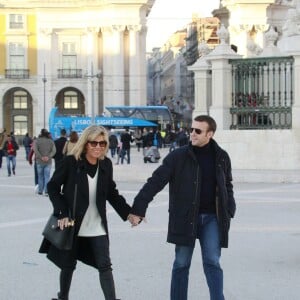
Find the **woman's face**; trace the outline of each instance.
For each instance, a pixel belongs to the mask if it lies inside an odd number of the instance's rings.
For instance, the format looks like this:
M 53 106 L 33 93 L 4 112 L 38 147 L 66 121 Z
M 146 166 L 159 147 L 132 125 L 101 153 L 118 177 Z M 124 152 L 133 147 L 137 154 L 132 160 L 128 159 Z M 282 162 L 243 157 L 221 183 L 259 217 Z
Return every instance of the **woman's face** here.
M 86 158 L 90 163 L 95 164 L 99 158 L 105 156 L 107 143 L 103 136 L 101 135 L 100 134 L 97 138 L 89 140 L 86 145 Z

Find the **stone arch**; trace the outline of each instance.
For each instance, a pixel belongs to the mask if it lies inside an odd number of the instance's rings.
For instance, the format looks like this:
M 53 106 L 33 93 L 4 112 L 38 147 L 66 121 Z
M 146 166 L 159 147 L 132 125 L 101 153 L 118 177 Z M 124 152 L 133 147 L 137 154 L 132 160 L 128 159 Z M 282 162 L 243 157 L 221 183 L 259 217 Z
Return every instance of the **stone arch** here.
M 3 99 L 3 126 L 7 132 L 14 132 L 15 135 L 18 142 L 22 144 L 22 139 L 27 132 L 31 137 L 33 133 L 33 106 L 32 104 L 33 100 L 31 94 L 25 89 L 21 87 L 15 87 L 10 89 L 4 94 Z
M 81 91 L 76 88 L 72 87 L 66 87 L 58 92 L 55 101 L 55 105 L 58 109 L 58 113 L 60 114 L 67 115 L 85 115 L 85 99 Z

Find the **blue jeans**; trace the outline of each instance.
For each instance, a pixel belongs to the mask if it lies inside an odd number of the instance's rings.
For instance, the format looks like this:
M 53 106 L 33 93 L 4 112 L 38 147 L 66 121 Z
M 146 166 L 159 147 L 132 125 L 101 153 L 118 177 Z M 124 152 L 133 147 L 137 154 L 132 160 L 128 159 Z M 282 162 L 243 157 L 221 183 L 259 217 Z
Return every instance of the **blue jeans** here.
M 16 161 L 16 156 L 12 155 L 8 155 L 6 156 L 7 166 L 8 176 L 11 176 L 11 167 L 13 172 L 15 175 Z
M 197 238 L 199 239 L 201 248 L 203 267 L 209 289 L 211 300 L 224 300 L 223 291 L 223 272 L 220 266 L 219 262 L 221 255 L 221 251 L 217 219 L 215 214 L 200 214 L 198 220 Z M 189 272 L 194 248 L 192 247 L 176 245 L 175 250 L 175 258 L 172 271 L 171 288 L 171 293 L 170 300 L 188 300 L 188 286 Z
M 38 193 L 41 194 L 42 194 L 44 190 L 44 193 L 47 193 L 47 184 L 49 181 L 50 180 L 51 164 L 43 164 L 37 163 L 38 182 Z

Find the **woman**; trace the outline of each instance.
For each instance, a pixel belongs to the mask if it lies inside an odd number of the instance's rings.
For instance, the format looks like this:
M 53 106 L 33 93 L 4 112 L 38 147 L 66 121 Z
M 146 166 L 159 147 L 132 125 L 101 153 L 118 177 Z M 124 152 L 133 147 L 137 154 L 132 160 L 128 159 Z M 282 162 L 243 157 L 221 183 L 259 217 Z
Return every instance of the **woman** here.
M 69 142 L 68 140 L 65 144 L 62 152 L 64 156 L 69 155 L 77 142 L 79 137 L 78 138 L 78 133 L 76 131 L 72 131 L 70 134 Z
M 60 290 L 56 299 L 68 299 L 72 276 L 77 260 L 81 261 L 96 268 L 99 272 L 100 284 L 106 300 L 112 300 L 116 299 L 109 250 L 109 244 L 106 211 L 106 199 L 110 203 L 124 221 L 126 221 L 129 213 L 130 207 L 119 193 L 113 180 L 112 161 L 105 156 L 108 150 L 108 134 L 104 127 L 94 125 L 85 129 L 78 141 L 72 150 L 71 155 L 65 157 L 63 162 L 60 167 L 56 170 L 48 184 L 48 193 L 54 209 L 54 215 L 59 216 L 58 226 L 62 229 L 68 226 L 69 220 L 68 216 L 73 207 L 75 184 L 77 184 L 77 193 L 75 219 L 75 236 L 72 250 L 59 250 L 44 239 L 40 249 L 40 253 L 47 253 L 47 257 L 61 269 L 60 276 Z

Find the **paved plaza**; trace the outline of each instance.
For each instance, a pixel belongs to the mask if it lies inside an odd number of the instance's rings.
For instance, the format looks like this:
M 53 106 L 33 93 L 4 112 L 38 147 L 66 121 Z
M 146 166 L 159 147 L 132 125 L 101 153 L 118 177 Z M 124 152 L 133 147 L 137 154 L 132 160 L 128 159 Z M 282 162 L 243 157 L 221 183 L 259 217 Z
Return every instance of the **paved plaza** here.
M 222 251 L 222 265 L 225 277 L 224 288 L 226 300 L 299 300 L 300 262 L 300 183 L 240 183 L 238 178 L 234 178 L 235 196 L 237 204 L 237 212 L 231 228 L 229 248 Z M 51 211 L 50 198 L 34 195 L 33 168 L 25 161 L 23 148 L 18 152 L 16 176 L 8 177 L 5 158 L 0 173 L 0 241 L 0 300 L 48 300 L 55 296 L 58 288 L 58 269 L 43 256 L 37 252 L 42 239 L 41 232 Z M 168 300 L 171 268 L 174 255 L 174 246 L 166 242 L 168 210 L 168 191 L 166 187 L 150 205 L 147 216 L 147 223 L 142 223 L 138 228 L 131 228 L 128 222 L 123 222 L 109 206 L 108 210 L 111 246 L 111 254 L 118 298 L 125 300 Z M 114 174 L 120 192 L 131 202 L 144 181 L 158 165 L 143 163 L 141 154 L 134 148 L 132 152 L 132 164 L 114 165 Z M 91 300 L 104 299 L 99 286 L 97 271 L 85 265 L 78 263 L 70 293 L 70 300 Z M 189 300 L 209 300 L 208 291 L 202 269 L 199 245 L 197 244 L 194 254 L 190 275 Z M 162 155 L 167 154 L 167 149 L 163 149 Z

